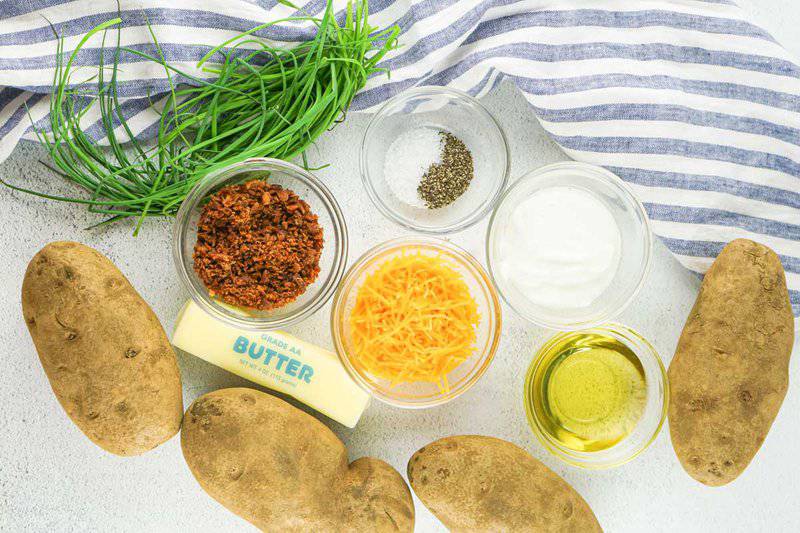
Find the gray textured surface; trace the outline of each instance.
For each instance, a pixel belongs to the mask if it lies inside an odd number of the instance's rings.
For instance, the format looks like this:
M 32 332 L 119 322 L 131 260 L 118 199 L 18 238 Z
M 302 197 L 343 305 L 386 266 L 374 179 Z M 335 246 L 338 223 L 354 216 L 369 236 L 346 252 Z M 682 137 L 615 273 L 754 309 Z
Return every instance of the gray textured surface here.
M 0 191 L 4 224 L 0 225 L 0 239 L 6 251 L 0 275 L 0 346 L 4 346 L 0 368 L 0 530 L 105 531 L 247 531 L 253 529 L 210 499 L 196 484 L 182 458 L 177 437 L 144 457 L 121 459 L 95 448 L 68 420 L 51 393 L 20 315 L 19 296 L 22 274 L 29 258 L 46 242 L 59 239 L 81 240 L 110 256 L 159 315 L 168 331 L 186 297 L 174 274 L 170 252 L 170 229 L 168 221 L 148 221 L 138 239 L 130 237 L 130 226 L 119 225 L 103 230 L 81 230 L 96 220 L 82 209 Z M 348 443 L 352 459 L 368 454 L 387 460 L 403 473 L 410 454 L 430 441 L 449 434 L 476 433 L 502 437 L 521 445 L 560 474 L 588 500 L 606 531 L 794 531 L 800 523 L 797 454 L 800 365 L 796 355 L 791 364 L 791 385 L 785 404 L 754 464 L 734 483 L 721 489 L 708 489 L 691 480 L 682 470 L 671 449 L 666 429 L 643 455 L 630 464 L 612 471 L 587 472 L 561 464 L 538 445 L 528 430 L 521 401 L 524 372 L 535 349 L 551 333 L 528 325 L 506 308 L 502 345 L 489 371 L 471 391 L 447 405 L 424 411 L 402 411 L 373 402 L 354 431 L 322 419 Z M 362 190 L 357 173 L 357 145 L 368 118 L 353 114 L 311 152 L 313 162 L 329 162 L 332 166 L 318 173 L 342 204 L 351 234 L 351 264 L 369 245 L 407 233 L 380 217 Z M 620 319 L 652 340 L 668 364 L 685 316 L 695 297 L 698 281 L 684 271 L 661 245 L 656 246 L 652 271 L 640 296 Z M 507 131 L 512 153 L 512 179 L 528 169 L 566 158 L 541 129 L 520 95 L 512 87 L 504 86 L 485 101 Z M 199 395 L 222 387 L 248 385 L 245 381 L 185 354 L 179 354 L 186 405 Z M 24 145 L 0 169 L 0 176 L 59 191 L 62 183 L 35 163 L 44 153 L 33 145 Z M 771 0 L 755 10 L 763 22 L 800 56 L 800 38 L 792 33 L 800 20 L 800 7 L 792 0 Z M 329 347 L 328 307 L 290 332 L 310 341 Z M 486 221 L 451 239 L 482 259 Z M 417 500 L 417 532 L 444 529 Z

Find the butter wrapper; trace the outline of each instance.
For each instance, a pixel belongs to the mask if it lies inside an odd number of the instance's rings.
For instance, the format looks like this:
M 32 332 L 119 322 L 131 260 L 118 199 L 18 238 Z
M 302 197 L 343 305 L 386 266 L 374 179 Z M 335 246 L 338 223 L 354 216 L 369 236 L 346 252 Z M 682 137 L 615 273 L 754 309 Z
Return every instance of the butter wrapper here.
M 261 332 L 242 330 L 215 319 L 190 300 L 179 313 L 172 340 L 174 346 L 255 383 L 290 396 L 350 428 L 355 426 L 369 402 L 369 395 L 351 379 L 334 353 L 301 340 L 281 331 Z

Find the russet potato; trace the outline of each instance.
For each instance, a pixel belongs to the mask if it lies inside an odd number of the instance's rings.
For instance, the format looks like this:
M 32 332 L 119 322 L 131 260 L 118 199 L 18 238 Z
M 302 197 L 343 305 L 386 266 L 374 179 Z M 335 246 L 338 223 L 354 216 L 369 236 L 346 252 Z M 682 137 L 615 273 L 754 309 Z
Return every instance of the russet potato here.
M 794 336 L 793 318 L 783 268 L 777 255 L 767 247 L 749 240 L 738 239 L 726 246 L 706 274 L 698 297 L 682 332 L 669 371 L 670 390 L 669 423 L 673 447 L 684 469 L 695 479 L 709 486 L 725 485 L 738 477 L 750 463 L 763 442 L 780 408 L 788 387 L 788 367 Z
M 409 489 L 399 473 L 383 461 L 368 457 L 349 463 L 346 447 L 329 428 L 310 415 L 269 394 L 248 388 L 228 388 L 202 395 L 187 410 L 181 435 L 182 450 L 187 464 L 201 487 L 212 497 L 232 512 L 264 531 L 297 532 L 412 532 L 414 527 L 414 506 Z
M 24 318 L 53 391 L 67 414 L 86 436 L 106 451 L 122 456 L 139 455 L 168 440 L 178 432 L 183 414 L 181 379 L 173 350 L 156 315 L 111 261 L 94 249 L 75 242 L 54 242 L 47 245 L 32 258 L 26 271 L 22 288 L 22 305 Z
M 578 493 L 556 474 L 524 450 L 509 442 L 487 436 L 463 435 L 440 439 L 418 450 L 408 462 L 408 477 L 415 494 L 451 532 L 487 532 L 500 533 L 533 532 L 565 532 L 586 533 L 603 531 L 588 505 Z

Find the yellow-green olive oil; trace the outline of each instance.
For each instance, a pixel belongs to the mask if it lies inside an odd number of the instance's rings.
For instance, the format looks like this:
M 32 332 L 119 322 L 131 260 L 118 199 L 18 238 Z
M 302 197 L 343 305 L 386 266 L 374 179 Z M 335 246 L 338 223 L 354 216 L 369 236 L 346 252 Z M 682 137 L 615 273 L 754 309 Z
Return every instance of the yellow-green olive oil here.
M 646 401 L 646 386 L 644 370 L 638 358 L 626 345 L 609 335 L 587 331 L 567 334 L 545 346 L 538 357 L 538 364 L 532 365 L 526 380 L 525 400 L 528 404 L 526 408 L 534 423 L 553 440 L 570 449 L 583 452 L 600 451 L 615 445 L 631 433 L 644 412 Z

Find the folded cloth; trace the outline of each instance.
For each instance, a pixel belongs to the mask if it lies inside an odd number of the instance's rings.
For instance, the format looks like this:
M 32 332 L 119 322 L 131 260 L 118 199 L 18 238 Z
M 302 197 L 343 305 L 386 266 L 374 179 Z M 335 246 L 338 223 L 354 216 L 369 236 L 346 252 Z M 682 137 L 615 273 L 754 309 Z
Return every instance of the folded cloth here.
M 738 6 L 727 0 L 371 0 L 371 25 L 382 27 L 397 23 L 402 29 L 401 47 L 387 55 L 382 66 L 391 68 L 391 77 L 374 76 L 352 104 L 356 110 L 371 111 L 394 94 L 416 85 L 448 85 L 481 96 L 503 79 L 512 80 L 524 93 L 545 130 L 574 159 L 604 166 L 628 182 L 647 208 L 655 233 L 687 268 L 702 273 L 726 243 L 740 236 L 767 244 L 779 254 L 785 268 L 795 315 L 800 314 L 800 65 L 767 32 L 750 22 Z M 65 51 L 73 49 L 85 31 L 118 15 L 118 0 L 6 0 L 0 3 L 0 162 L 7 156 L 20 139 L 32 139 L 31 119 L 45 126 L 57 44 L 52 28 L 65 37 Z M 197 61 L 213 46 L 256 25 L 295 13 L 293 8 L 274 0 L 121 0 L 122 44 L 152 53 L 156 51 L 144 20 L 151 24 L 168 61 L 190 72 Z M 125 115 L 138 136 L 153 136 L 158 115 L 150 108 L 151 96 L 168 89 L 162 67 L 122 54 L 121 63 Z M 262 37 L 288 43 L 314 36 L 311 24 L 291 22 L 261 32 Z M 97 65 L 99 37 L 76 59 L 80 65 Z M 302 7 L 306 13 L 320 14 L 326 1 L 311 0 Z M 97 123 L 88 130 L 99 137 L 102 130 Z

